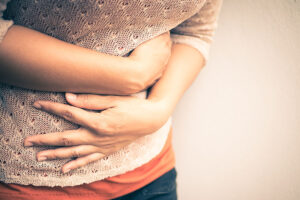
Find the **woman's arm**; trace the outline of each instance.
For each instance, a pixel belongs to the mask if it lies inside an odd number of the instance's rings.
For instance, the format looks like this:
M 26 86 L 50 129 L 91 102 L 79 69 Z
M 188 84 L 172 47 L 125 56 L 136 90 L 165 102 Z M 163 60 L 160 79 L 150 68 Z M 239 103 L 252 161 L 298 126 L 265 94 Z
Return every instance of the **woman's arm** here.
M 172 49 L 172 54 L 166 70 L 163 76 L 155 85 L 152 90 L 148 99 L 140 99 L 136 97 L 126 96 L 75 95 L 67 94 L 67 101 L 74 106 L 46 101 L 39 101 L 34 104 L 35 107 L 62 117 L 71 122 L 81 125 L 81 128 L 75 130 L 38 135 L 30 136 L 24 141 L 24 146 L 58 146 L 60 148 L 42 151 L 37 154 L 37 160 L 40 161 L 78 157 L 78 159 L 69 162 L 61 169 L 64 173 L 100 159 L 105 156 L 113 153 L 140 137 L 152 133 L 164 125 L 171 114 L 177 102 L 184 92 L 189 86 L 203 66 L 204 62 L 203 56 L 195 48 L 182 44 L 175 44 Z M 101 112 L 91 112 L 83 109 L 98 110 L 104 110 Z
M 184 93 L 189 87 L 205 64 L 205 61 L 203 56 L 199 51 L 192 47 L 188 45 L 182 44 L 174 44 L 172 48 L 172 55 L 163 76 L 161 78 L 152 88 L 148 97 L 148 100 L 161 104 L 165 108 L 164 112 L 166 112 L 168 117 L 170 116 L 181 97 Z
M 172 31 L 178 34 L 175 38 L 177 44 L 173 45 L 170 59 L 166 69 L 163 75 L 160 79 L 153 87 L 147 99 L 139 99 L 135 97 L 108 96 L 96 95 L 76 95 L 66 94 L 67 102 L 74 106 L 46 101 L 37 101 L 34 105 L 35 107 L 57 115 L 77 124 L 81 125 L 81 129 L 76 130 L 31 136 L 25 139 L 24 144 L 26 146 L 40 145 L 65 146 L 66 147 L 42 151 L 37 154 L 38 161 L 65 158 L 69 158 L 80 155 L 80 158 L 71 161 L 62 168 L 63 172 L 80 167 L 97 160 L 118 150 L 137 138 L 152 133 L 161 127 L 167 121 L 175 107 L 177 102 L 193 81 L 204 65 L 208 54 L 208 49 L 216 24 L 217 15 L 221 5 L 221 0 L 209 0 L 204 6 L 199 13 L 192 17 L 176 30 Z M 100 113 L 87 111 L 84 109 L 97 110 L 102 110 Z
M 129 58 L 121 57 L 109 55 L 101 53 L 64 42 L 49 36 L 21 26 L 14 26 L 9 29 L 0 45 L 0 82 L 31 89 L 51 91 L 92 93 L 111 94 L 129 94 L 137 92 L 152 84 L 162 73 L 170 55 L 170 49 L 171 43 L 168 34 L 164 34 L 146 42 L 138 47 Z
M 222 4 L 222 0 L 207 0 L 199 12 L 176 27 L 171 30 L 171 38 L 174 44 L 172 48 L 172 55 L 168 64 L 165 72 L 161 79 L 155 84 L 150 93 L 148 99 L 154 101 L 162 102 L 171 114 L 175 106 L 183 94 L 188 88 L 195 78 L 201 69 L 206 63 L 208 59 L 210 46 L 213 40 L 213 36 L 217 26 L 217 21 Z

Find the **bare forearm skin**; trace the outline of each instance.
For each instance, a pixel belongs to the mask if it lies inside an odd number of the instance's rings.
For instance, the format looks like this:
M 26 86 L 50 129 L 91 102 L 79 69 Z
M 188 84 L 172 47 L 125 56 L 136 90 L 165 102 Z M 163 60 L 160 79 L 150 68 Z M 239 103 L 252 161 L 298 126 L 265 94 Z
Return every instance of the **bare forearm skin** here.
M 25 88 L 47 91 L 86 93 L 113 94 L 120 95 L 137 92 L 138 84 L 136 80 L 129 77 L 136 77 L 140 74 L 133 74 L 138 72 L 136 63 L 132 60 L 127 58 L 114 56 L 101 53 L 64 42 L 33 30 L 20 26 L 15 25 L 10 28 L 0 46 L 0 82 Z
M 202 54 L 197 50 L 187 45 L 181 44 L 174 44 L 171 52 L 171 57 L 165 71 L 163 75 L 160 79 L 153 87 L 148 97 L 149 100 L 161 103 L 165 110 L 161 112 L 167 112 L 170 117 L 177 103 L 180 99 L 184 93 L 189 87 L 197 76 L 200 71 L 203 67 L 205 63 Z

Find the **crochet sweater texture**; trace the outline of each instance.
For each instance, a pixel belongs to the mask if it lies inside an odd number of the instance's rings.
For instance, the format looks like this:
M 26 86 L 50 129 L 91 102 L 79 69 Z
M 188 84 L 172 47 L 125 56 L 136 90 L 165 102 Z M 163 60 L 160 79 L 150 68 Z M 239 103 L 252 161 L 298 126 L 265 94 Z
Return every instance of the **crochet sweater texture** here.
M 216 25 L 216 20 L 221 2 L 220 0 L 161 0 L 157 1 L 145 0 L 91 0 L 87 1 L 79 0 L 62 0 L 58 1 L 44 0 L 0 0 L 0 43 L 7 31 L 12 24 L 21 25 L 36 30 L 64 41 L 100 52 L 120 56 L 124 56 L 143 42 L 171 29 L 171 38 L 174 43 L 181 43 L 189 45 L 200 51 L 207 60 L 209 48 Z M 33 102 L 37 100 L 48 100 L 65 103 L 64 93 L 54 92 L 44 92 L 20 88 L 0 83 L 0 180 L 6 183 L 31 184 L 37 186 L 72 186 L 92 182 L 121 174 L 134 169 L 148 162 L 158 154 L 165 144 L 170 126 L 171 119 L 161 128 L 152 134 L 140 138 L 121 150 L 98 161 L 65 174 L 60 173 L 61 166 L 70 159 L 37 162 L 35 158 L 36 153 L 49 147 L 41 147 L 23 148 L 23 139 L 29 135 L 63 131 L 78 128 L 78 126 L 48 113 L 37 110 L 32 107 Z M 139 95 L 145 99 L 145 92 Z

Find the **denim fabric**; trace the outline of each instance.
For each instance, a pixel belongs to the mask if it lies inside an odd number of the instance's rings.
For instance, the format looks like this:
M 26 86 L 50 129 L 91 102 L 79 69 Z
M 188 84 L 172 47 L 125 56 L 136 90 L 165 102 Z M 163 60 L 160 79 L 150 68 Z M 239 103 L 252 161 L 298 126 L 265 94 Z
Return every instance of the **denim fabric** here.
M 115 200 L 177 200 L 176 181 L 177 173 L 174 167 L 173 169 L 163 175 L 149 184 L 133 192 L 121 197 L 114 199 Z

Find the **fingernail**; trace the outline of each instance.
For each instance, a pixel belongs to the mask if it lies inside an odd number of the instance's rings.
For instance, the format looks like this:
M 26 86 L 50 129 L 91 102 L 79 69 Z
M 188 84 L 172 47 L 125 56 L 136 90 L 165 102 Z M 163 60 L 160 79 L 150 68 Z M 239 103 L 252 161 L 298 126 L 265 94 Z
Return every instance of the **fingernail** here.
M 43 156 L 42 157 L 38 157 L 37 160 L 39 161 L 43 161 L 47 160 L 47 158 Z
M 76 100 L 77 97 L 78 96 L 72 93 L 66 93 L 66 95 L 67 99 L 72 100 Z
M 36 101 L 33 105 L 35 108 L 40 109 L 41 109 L 41 104 L 37 102 Z
M 64 170 L 63 169 L 63 173 L 68 173 L 71 169 L 68 168 Z
M 33 143 L 29 141 L 25 141 L 24 144 L 25 147 L 28 147 L 33 146 Z

